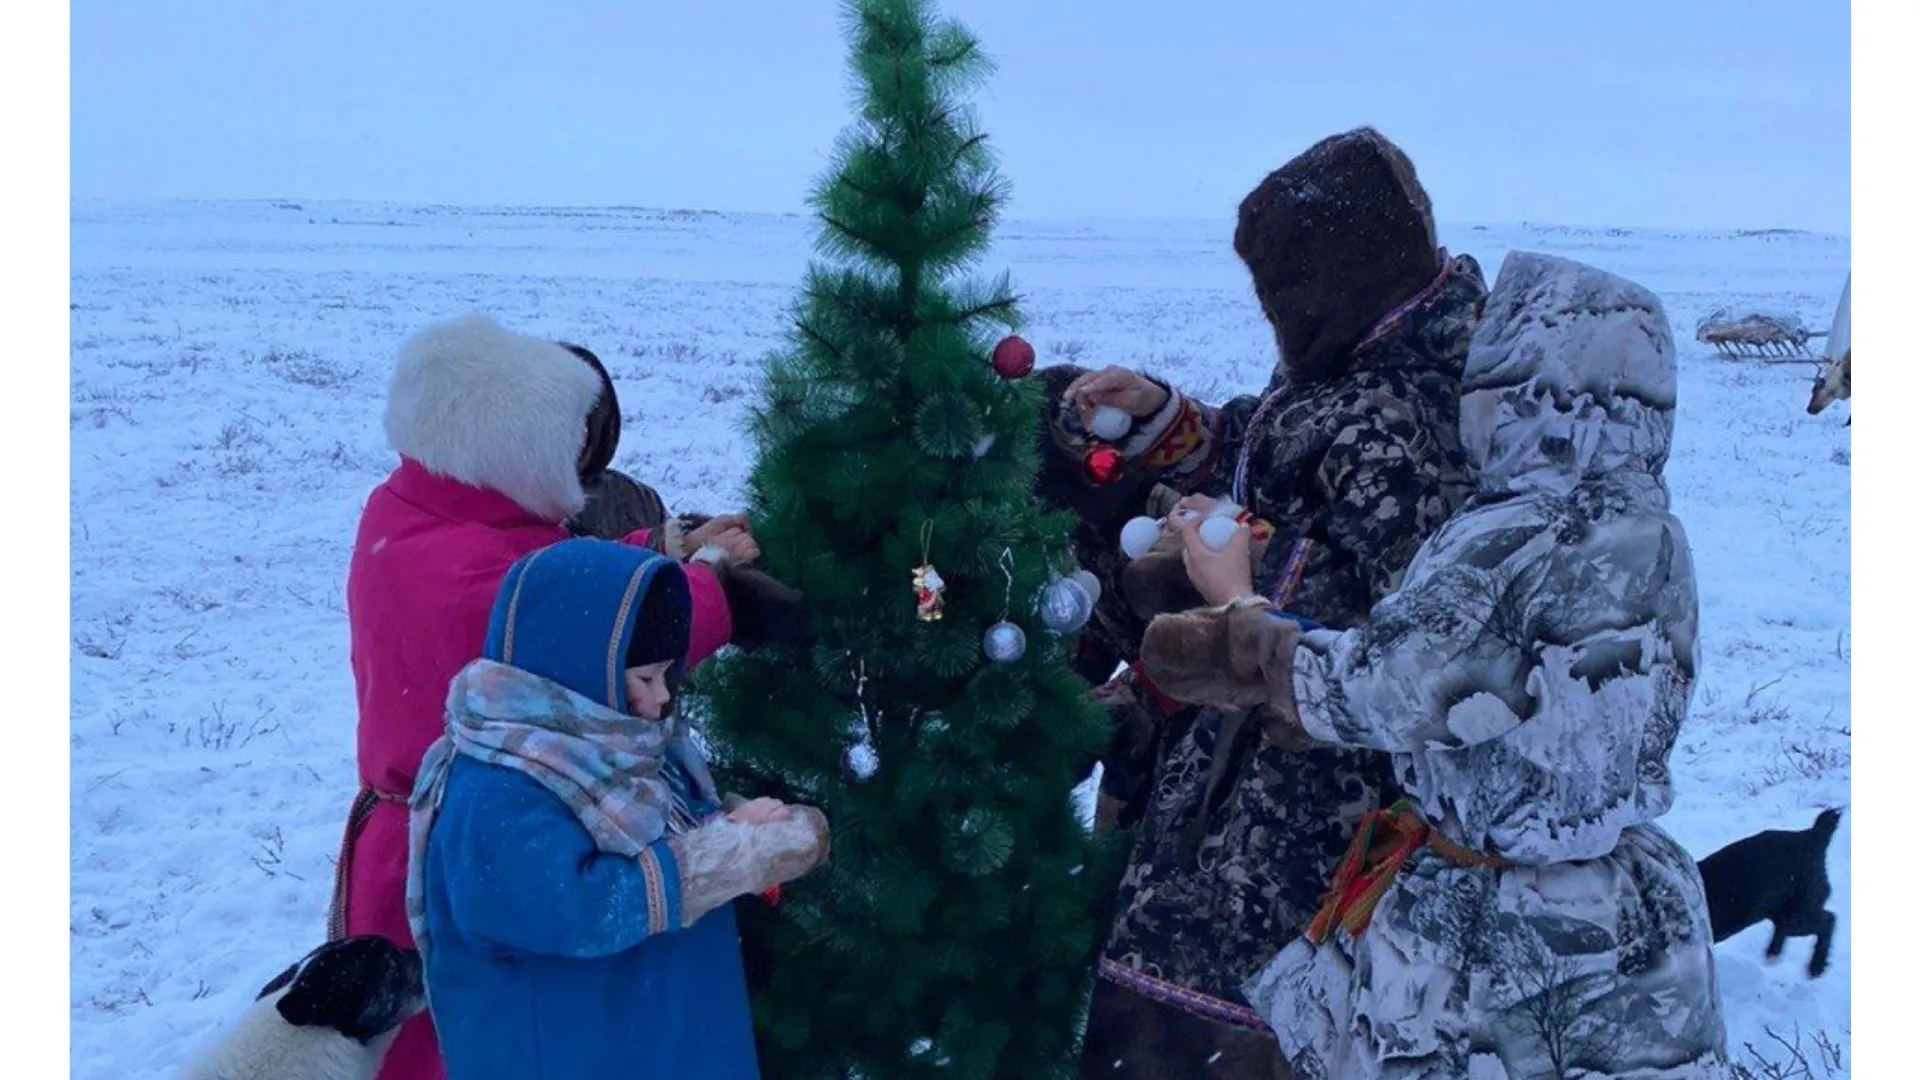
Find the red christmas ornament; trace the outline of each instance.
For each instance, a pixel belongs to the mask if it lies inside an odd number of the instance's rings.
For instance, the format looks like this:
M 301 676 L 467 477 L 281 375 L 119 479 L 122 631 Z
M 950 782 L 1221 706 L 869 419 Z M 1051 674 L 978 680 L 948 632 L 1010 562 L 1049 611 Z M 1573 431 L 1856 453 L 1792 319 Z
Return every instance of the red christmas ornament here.
M 1087 453 L 1084 459 L 1084 467 L 1090 479 L 1097 484 L 1106 485 L 1113 483 L 1119 478 L 1124 470 L 1124 459 L 1120 452 L 1109 446 L 1096 446 Z
M 992 355 L 992 366 L 1002 378 L 1012 380 L 1024 378 L 1033 370 L 1035 363 L 1035 351 L 1027 341 L 1016 335 L 1010 335 L 1002 340 L 995 348 Z
M 782 889 L 780 885 L 776 884 L 766 890 L 761 894 L 762 898 L 771 906 L 777 907 L 781 901 L 782 893 Z

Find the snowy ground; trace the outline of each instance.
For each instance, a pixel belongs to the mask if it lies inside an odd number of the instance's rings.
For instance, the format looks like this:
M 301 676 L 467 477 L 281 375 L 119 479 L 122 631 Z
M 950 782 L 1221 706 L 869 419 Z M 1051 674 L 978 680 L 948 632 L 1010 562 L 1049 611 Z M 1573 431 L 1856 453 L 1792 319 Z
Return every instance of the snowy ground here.
M 595 347 L 618 378 L 629 427 L 618 465 L 658 485 L 675 509 L 731 507 L 752 453 L 742 428 L 760 357 L 774 344 L 809 248 L 805 219 L 634 210 L 497 210 L 265 202 L 72 207 L 71 1022 L 74 1077 L 160 1078 L 284 965 L 321 939 L 340 825 L 353 788 L 353 709 L 341 588 L 361 500 L 392 464 L 378 424 L 386 376 L 399 341 L 423 322 L 478 307 L 526 329 Z M 1850 261 L 1849 239 L 1829 236 L 1458 226 L 1443 238 L 1493 271 L 1509 248 L 1564 253 L 1636 277 L 1662 294 L 1683 343 L 1678 441 L 1668 477 L 1694 546 L 1704 615 L 1705 674 L 1675 762 L 1680 794 L 1668 826 L 1698 856 L 1763 827 L 1800 828 L 1850 796 L 1850 441 L 1844 405 L 1808 418 L 1809 367 L 1726 362 L 1690 340 L 1695 317 L 1720 304 L 1786 312 L 1825 328 Z M 1228 246 L 1229 221 L 1193 223 L 1013 223 L 1001 228 L 992 265 L 1013 271 L 1042 360 L 1145 365 L 1206 396 L 1257 389 L 1271 368 L 1272 346 Z M 1820 1078 L 1819 1035 L 1846 1046 L 1850 1019 L 1850 816 L 1830 851 L 1839 933 L 1825 978 L 1804 978 L 1808 940 L 1794 941 L 1780 966 L 1763 967 L 1764 926 L 1723 943 L 1717 955 L 1732 1047 L 1787 1058 L 1763 1026 L 1795 1039 Z

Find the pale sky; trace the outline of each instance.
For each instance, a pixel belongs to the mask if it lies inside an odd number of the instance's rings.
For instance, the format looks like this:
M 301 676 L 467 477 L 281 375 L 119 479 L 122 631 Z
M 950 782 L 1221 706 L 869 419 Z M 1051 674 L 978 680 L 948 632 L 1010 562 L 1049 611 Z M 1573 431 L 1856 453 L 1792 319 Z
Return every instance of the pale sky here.
M 1850 230 L 1850 5 L 1836 0 L 1612 0 L 1604 4 L 1485 0 L 1440 5 L 1397 0 L 1009 0 L 946 0 L 942 8 L 972 28 L 1001 66 L 975 100 L 1014 192 L 1014 218 L 1221 218 L 1269 170 L 1322 136 L 1368 122 L 1408 149 L 1444 221 Z M 72 184 L 75 197 L 301 198 L 798 211 L 836 136 L 851 114 L 838 4 L 816 0 L 72 0 Z

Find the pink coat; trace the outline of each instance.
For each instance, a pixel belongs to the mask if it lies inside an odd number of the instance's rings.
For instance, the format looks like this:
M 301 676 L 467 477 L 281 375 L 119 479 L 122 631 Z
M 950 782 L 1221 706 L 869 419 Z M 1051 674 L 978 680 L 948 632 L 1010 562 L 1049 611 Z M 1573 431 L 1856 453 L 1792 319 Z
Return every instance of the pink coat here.
M 412 942 L 404 907 L 408 842 L 406 801 L 425 750 L 444 730 L 443 710 L 447 686 L 457 671 L 480 655 L 497 588 L 508 569 L 518 558 L 568 537 L 564 527 L 537 518 L 503 494 L 435 475 L 408 457 L 371 495 L 362 515 L 351 559 L 346 595 L 358 705 L 357 754 L 362 792 L 350 817 L 337 887 L 336 934 L 381 934 L 404 944 Z M 718 650 L 731 637 L 731 619 L 719 583 L 707 566 L 687 564 L 694 608 L 687 662 L 690 667 Z M 409 1025 L 389 1053 L 380 1075 L 383 1080 L 440 1080 L 444 1075 L 430 1020 L 424 1015 Z M 645 544 L 646 534 L 640 531 L 625 541 Z

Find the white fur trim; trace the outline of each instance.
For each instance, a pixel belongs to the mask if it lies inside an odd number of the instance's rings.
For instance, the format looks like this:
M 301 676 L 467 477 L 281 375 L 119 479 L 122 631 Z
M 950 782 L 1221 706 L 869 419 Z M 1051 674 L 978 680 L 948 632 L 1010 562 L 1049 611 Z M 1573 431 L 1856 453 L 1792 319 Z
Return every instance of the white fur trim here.
M 666 521 L 662 527 L 662 552 L 675 560 L 685 560 L 687 553 L 685 547 L 685 537 L 688 531 L 683 521 L 677 517 Z
M 485 315 L 473 314 L 428 326 L 404 345 L 390 387 L 384 425 L 391 447 L 436 474 L 503 493 L 532 514 L 557 523 L 579 513 L 587 501 L 575 470 L 585 439 L 585 421 L 602 388 L 599 377 L 587 363 L 558 344 L 509 330 Z
M 703 545 L 690 556 L 688 561 L 701 563 L 716 567 L 731 560 L 728 550 L 721 545 L 708 543 Z

